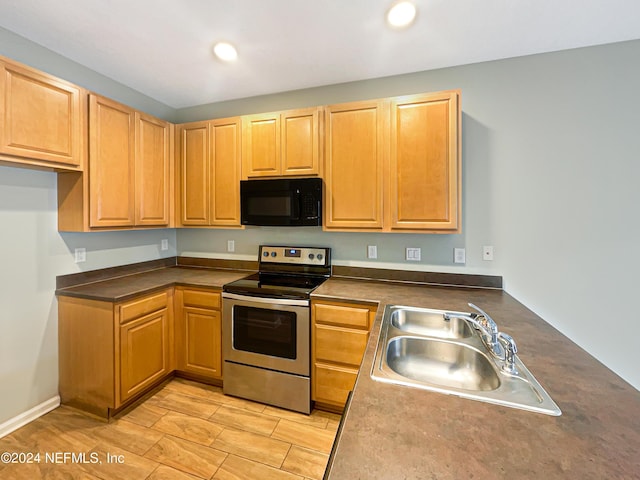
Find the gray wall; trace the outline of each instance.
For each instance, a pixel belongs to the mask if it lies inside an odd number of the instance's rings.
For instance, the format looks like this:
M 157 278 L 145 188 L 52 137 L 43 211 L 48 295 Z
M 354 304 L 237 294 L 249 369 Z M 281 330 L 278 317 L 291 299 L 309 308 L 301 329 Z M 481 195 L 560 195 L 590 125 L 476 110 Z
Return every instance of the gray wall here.
M 635 246 L 640 233 L 637 190 L 640 112 L 640 41 L 548 54 L 280 94 L 176 111 L 0 28 L 0 53 L 61 77 L 139 109 L 173 121 L 184 121 L 453 88 L 462 88 L 463 122 L 463 233 L 459 235 L 410 235 L 325 233 L 317 229 L 301 229 L 301 242 L 332 245 L 337 262 L 430 270 L 491 273 L 504 276 L 507 291 L 577 342 L 632 384 L 640 389 L 639 355 L 634 336 L 615 332 L 635 332 L 633 290 L 640 265 L 640 254 Z M 289 241 L 288 232 L 281 229 L 211 230 L 192 229 L 79 234 L 57 233 L 55 173 L 0 166 L 0 246 L 2 270 L 0 274 L 0 424 L 57 394 L 57 308 L 54 293 L 56 275 L 189 253 L 205 256 L 226 256 L 226 240 L 236 239 L 236 257 L 255 257 L 258 243 Z M 403 253 L 406 246 L 422 247 L 422 260 L 419 264 L 403 262 Z M 453 247 L 467 247 L 467 265 L 459 267 L 452 263 Z M 495 247 L 495 262 L 482 262 L 481 247 L 488 244 Z M 73 264 L 73 249 L 87 247 L 88 262 Z M 366 261 L 366 244 L 378 245 L 379 261 Z M 159 252 L 160 239 L 169 238 L 170 251 Z M 499 319 L 507 333 L 509 319 Z M 528 352 L 520 352 L 525 364 Z
M 368 264 L 432 270 L 493 273 L 504 277 L 506 290 L 635 386 L 640 389 L 640 355 L 634 336 L 615 332 L 635 332 L 636 321 L 631 314 L 637 307 L 634 296 L 640 264 L 640 250 L 634 246 L 640 234 L 639 193 L 640 165 L 640 40 L 505 60 L 239 100 L 179 110 L 176 118 L 186 121 L 455 88 L 462 89 L 463 129 L 463 234 L 457 235 L 341 234 L 302 229 L 301 242 L 332 245 L 337 262 L 366 264 L 366 244 L 378 245 L 379 259 Z M 235 239 L 238 254 L 255 256 L 258 243 L 289 241 L 285 230 L 254 228 L 245 231 L 179 230 L 177 237 L 179 252 L 207 256 L 225 256 L 227 239 Z M 421 246 L 423 258 L 419 265 L 402 260 L 406 246 Z M 453 247 L 466 247 L 468 263 L 462 268 L 453 265 Z M 495 246 L 495 260 L 487 263 L 481 259 L 482 244 Z M 500 319 L 504 330 L 509 331 L 508 319 Z M 520 352 L 526 364 L 527 352 Z
M 57 194 L 55 173 L 0 165 L 0 306 L 0 426 L 6 421 L 58 395 L 57 301 L 54 294 L 56 276 L 66 274 L 176 255 L 176 230 L 91 233 L 57 233 Z M 173 110 L 155 101 L 0 28 L 0 54 L 51 73 L 161 117 L 173 115 Z M 84 247 L 87 251 L 87 263 L 75 264 L 73 252 L 76 247 Z M 167 251 L 160 251 L 160 240 L 167 238 L 171 247 Z

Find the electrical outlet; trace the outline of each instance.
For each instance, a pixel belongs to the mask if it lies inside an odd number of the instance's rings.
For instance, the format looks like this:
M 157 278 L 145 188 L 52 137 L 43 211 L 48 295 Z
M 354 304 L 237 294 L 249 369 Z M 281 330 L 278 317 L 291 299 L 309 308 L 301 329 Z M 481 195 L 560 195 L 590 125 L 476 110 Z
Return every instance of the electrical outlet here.
M 168 250 L 169 246 L 168 243 L 168 239 L 162 239 L 161 242 L 161 247 L 160 247 L 162 251 L 164 251 Z
M 228 240 L 227 243 L 227 251 L 230 252 L 234 252 L 235 250 L 235 244 L 234 240 Z
M 369 245 L 367 248 L 367 258 L 370 259 L 377 259 L 377 246 L 373 245 Z
M 493 261 L 494 257 L 493 246 L 483 246 L 483 260 L 488 261 Z
M 86 248 L 76 248 L 75 251 L 75 263 L 81 263 L 86 261 Z
M 462 264 L 466 263 L 466 252 L 464 248 L 454 248 L 454 263 Z
M 421 249 L 417 247 L 407 247 L 406 250 L 406 257 L 405 257 L 407 261 L 420 261 L 421 259 Z

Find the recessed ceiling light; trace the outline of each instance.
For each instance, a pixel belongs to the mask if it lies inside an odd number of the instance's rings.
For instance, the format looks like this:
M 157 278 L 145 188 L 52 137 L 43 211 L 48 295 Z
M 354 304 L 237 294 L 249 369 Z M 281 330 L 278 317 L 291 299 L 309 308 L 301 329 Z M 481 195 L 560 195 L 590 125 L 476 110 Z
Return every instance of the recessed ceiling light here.
M 415 18 L 416 14 L 416 7 L 410 1 L 402 1 L 391 7 L 387 15 L 387 20 L 390 25 L 397 28 L 405 27 L 411 24 Z
M 213 50 L 216 56 L 221 60 L 227 62 L 231 62 L 237 60 L 237 52 L 234 46 L 229 43 L 225 42 L 219 42 L 214 45 Z

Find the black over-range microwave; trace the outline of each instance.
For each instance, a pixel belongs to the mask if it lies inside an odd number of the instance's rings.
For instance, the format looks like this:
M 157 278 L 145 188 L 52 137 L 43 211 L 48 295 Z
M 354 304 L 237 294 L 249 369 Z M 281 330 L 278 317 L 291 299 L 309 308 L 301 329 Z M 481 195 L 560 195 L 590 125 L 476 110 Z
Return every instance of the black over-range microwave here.
M 257 180 L 243 180 L 240 184 L 241 208 L 241 224 L 246 225 L 273 226 L 322 226 L 322 178 L 280 178 L 279 179 Z

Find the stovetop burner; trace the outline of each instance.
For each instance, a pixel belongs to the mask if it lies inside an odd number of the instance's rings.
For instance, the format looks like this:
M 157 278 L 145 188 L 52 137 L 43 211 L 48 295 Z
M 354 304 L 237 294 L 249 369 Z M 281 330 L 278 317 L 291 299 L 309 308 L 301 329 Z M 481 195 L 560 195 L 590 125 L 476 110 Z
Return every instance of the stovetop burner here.
M 259 251 L 259 272 L 225 285 L 223 291 L 230 293 L 253 296 L 273 298 L 302 299 L 308 299 L 312 291 L 325 281 L 331 274 L 330 253 L 330 248 L 288 247 L 262 245 Z

